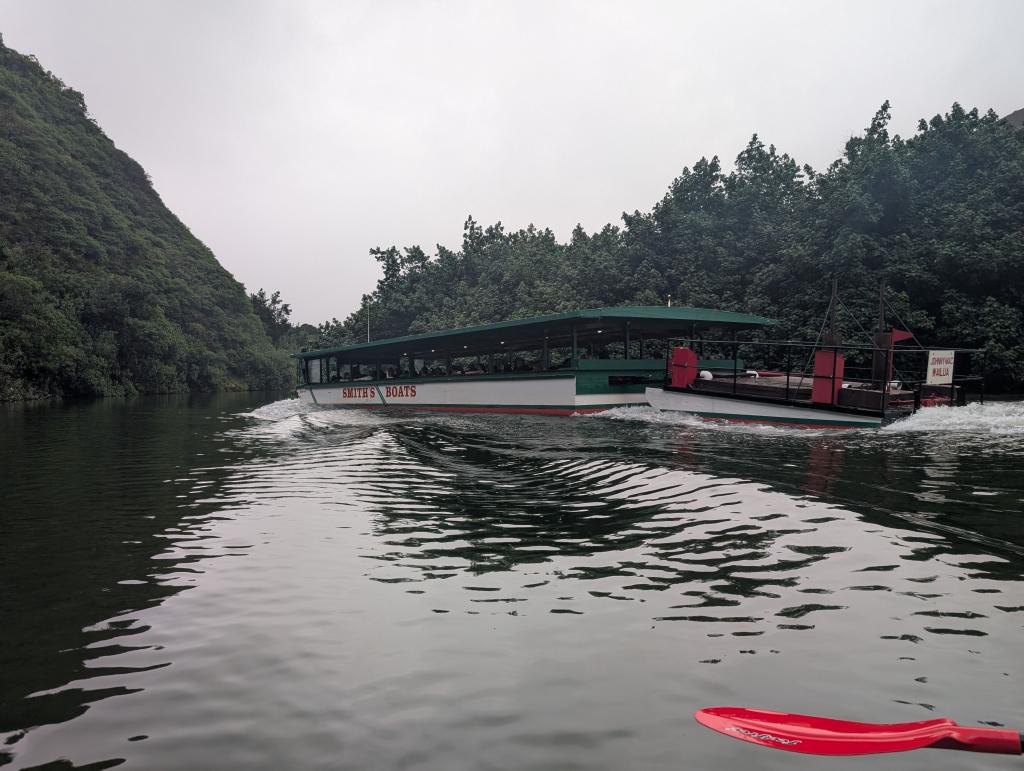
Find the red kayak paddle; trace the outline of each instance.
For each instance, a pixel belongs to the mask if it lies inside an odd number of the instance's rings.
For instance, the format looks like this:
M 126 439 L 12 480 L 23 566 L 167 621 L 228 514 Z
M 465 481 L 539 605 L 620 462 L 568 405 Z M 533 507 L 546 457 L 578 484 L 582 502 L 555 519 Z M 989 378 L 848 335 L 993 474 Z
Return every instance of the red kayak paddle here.
M 895 752 L 927 748 L 933 748 L 1021 755 L 1023 735 L 1012 730 L 960 726 L 947 717 L 910 723 L 877 724 L 738 707 L 708 707 L 695 712 L 695 719 L 703 725 L 731 737 L 763 746 L 800 753 L 837 756 Z

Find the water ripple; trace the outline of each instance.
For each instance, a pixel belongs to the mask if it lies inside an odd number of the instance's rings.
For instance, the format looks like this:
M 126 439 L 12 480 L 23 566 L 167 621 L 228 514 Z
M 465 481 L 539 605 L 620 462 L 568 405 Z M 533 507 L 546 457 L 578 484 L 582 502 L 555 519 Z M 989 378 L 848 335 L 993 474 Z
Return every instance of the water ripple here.
M 286 400 L 251 409 L 145 407 L 50 417 L 24 435 L 12 464 L 19 486 L 7 493 L 9 537 L 21 545 L 6 573 L 5 606 L 15 620 L 0 663 L 13 676 L 3 688 L 0 730 L 9 762 L 22 766 L 58 761 L 152 767 L 678 768 L 684 740 L 695 768 L 732 769 L 750 761 L 696 732 L 688 715 L 703 704 L 738 702 L 810 712 L 841 713 L 872 719 L 911 719 L 938 711 L 964 720 L 1023 724 L 1019 646 L 1024 619 L 1021 449 L 1008 443 L 1017 407 L 977 411 L 984 430 L 921 428 L 942 418 L 930 413 L 899 430 L 838 436 L 824 432 L 736 429 L 627 409 L 601 419 L 412 415 L 317 409 Z M 80 443 L 94 436 L 95 456 L 67 457 L 55 435 Z M 965 767 L 949 753 L 928 761 L 935 768 Z M 61 462 L 76 471 L 58 480 Z M 46 558 L 61 543 L 61 562 Z M 70 490 L 76 506 L 61 507 Z

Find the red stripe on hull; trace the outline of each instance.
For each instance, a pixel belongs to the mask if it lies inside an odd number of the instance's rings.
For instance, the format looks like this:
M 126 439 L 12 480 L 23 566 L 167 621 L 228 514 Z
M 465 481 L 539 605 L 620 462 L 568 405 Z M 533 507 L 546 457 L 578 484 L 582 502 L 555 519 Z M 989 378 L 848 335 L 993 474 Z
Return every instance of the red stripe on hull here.
M 489 407 L 471 407 L 451 406 L 390 404 L 386 405 L 374 404 L 364 405 L 327 405 L 354 408 L 358 408 L 374 410 L 391 409 L 397 409 L 467 413 L 490 413 L 546 415 L 569 416 L 575 414 L 589 414 L 612 409 L 608 407 L 552 408 Z
M 709 422 L 721 422 L 775 426 L 782 426 L 809 429 L 825 429 L 846 430 L 864 428 L 866 426 L 850 425 L 820 424 L 796 422 L 784 421 L 785 420 L 773 421 L 754 418 L 748 419 L 717 417 L 712 417 L 701 415 L 694 416 Z

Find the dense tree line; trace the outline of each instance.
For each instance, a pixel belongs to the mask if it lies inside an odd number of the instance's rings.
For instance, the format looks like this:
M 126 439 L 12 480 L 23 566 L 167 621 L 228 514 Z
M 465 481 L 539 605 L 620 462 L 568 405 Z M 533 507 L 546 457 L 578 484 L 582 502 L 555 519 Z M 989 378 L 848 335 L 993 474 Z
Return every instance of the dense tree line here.
M 242 286 L 162 203 L 142 168 L 113 144 L 89 117 L 81 94 L 69 88 L 30 57 L 4 47 L 0 39 L 0 400 L 47 396 L 94 395 L 276 387 L 291 383 L 292 369 L 286 356 L 269 341 Z
M 365 339 L 366 312 L 370 311 L 374 338 L 378 338 L 596 306 L 674 303 L 759 313 L 779 320 L 778 337 L 814 339 L 820 327 L 832 276 L 836 275 L 847 312 L 839 317 L 847 341 L 863 341 L 877 314 L 879 281 L 885 279 L 889 305 L 923 342 L 987 348 L 986 365 L 990 386 L 1020 389 L 1024 377 L 1024 134 L 990 112 L 983 114 L 954 104 L 948 113 L 922 122 L 909 140 L 888 134 L 889 104 L 885 102 L 863 133 L 848 140 L 843 156 L 819 173 L 754 137 L 726 173 L 717 157 L 701 159 L 677 177 L 651 211 L 623 214 L 622 223 L 590 234 L 577 226 L 567 243 L 559 243 L 550 230 L 533 227 L 509 232 L 499 223 L 485 228 L 468 218 L 458 252 L 440 246 L 431 258 L 419 246 L 372 249 L 384 275 L 358 311 L 293 337 L 292 342 L 312 346 Z

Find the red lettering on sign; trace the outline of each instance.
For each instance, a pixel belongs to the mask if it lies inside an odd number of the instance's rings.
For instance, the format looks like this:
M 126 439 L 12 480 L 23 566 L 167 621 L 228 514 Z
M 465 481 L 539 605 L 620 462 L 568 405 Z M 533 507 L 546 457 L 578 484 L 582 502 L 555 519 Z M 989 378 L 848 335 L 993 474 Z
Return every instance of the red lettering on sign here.
M 373 387 L 364 387 L 343 387 L 341 390 L 341 395 L 343 399 L 376 398 L 376 389 Z
M 416 386 L 411 384 L 396 386 L 384 386 L 384 390 L 383 393 L 385 398 L 407 398 L 416 396 Z
M 417 387 L 413 383 L 399 386 L 367 387 L 341 387 L 341 397 L 344 399 L 373 399 L 378 397 L 378 388 L 382 388 L 381 392 L 384 398 L 414 398 L 417 394 Z

